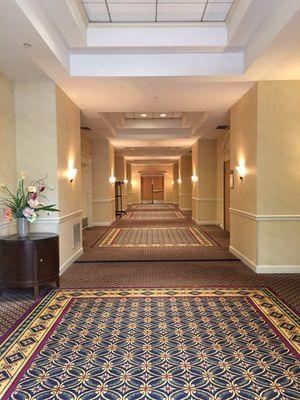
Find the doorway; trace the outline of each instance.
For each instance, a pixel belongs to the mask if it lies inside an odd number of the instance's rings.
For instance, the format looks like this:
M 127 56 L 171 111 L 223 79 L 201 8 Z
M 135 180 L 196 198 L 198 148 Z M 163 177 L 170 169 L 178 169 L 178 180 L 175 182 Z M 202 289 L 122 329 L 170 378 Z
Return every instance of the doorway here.
M 144 203 L 160 203 L 164 202 L 164 176 L 141 176 L 141 201 Z
M 230 232 L 230 160 L 228 160 L 224 162 L 224 230 L 228 232 Z

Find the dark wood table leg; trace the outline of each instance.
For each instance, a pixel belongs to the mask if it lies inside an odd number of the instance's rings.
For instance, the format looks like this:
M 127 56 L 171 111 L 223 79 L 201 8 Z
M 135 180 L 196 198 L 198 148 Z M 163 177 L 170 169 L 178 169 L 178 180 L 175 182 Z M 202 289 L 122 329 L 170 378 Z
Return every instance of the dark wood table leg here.
M 57 289 L 58 288 L 60 287 L 60 279 L 58 276 L 55 281 Z

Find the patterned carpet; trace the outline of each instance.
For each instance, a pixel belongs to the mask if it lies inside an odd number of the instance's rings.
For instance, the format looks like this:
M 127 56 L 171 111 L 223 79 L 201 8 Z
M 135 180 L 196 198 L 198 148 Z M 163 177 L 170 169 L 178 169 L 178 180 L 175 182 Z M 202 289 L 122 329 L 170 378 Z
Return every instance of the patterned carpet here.
M 151 211 L 156 210 L 165 210 L 176 209 L 176 208 L 173 204 L 163 203 L 158 203 L 154 204 L 148 203 L 150 204 L 132 204 L 129 209 L 132 210 L 144 210 L 142 211 L 149 210 Z
M 299 399 L 299 353 L 300 347 L 299 332 L 300 326 L 298 316 L 268 289 L 212 289 L 195 289 L 182 289 L 53 290 L 36 305 L 1 343 L 0 376 L 0 399 L 115 399 L 130 400 L 137 399 L 176 400 L 187 399 L 216 400 L 239 399 Z
M 183 219 L 185 218 L 183 214 L 177 211 L 171 212 L 166 211 L 162 212 L 157 211 L 151 212 L 140 212 L 134 211 L 136 212 L 128 212 L 123 218 L 123 219 L 140 220 L 154 220 L 152 219 L 159 220 L 164 220 Z
M 133 228 L 113 228 L 108 230 L 101 238 L 96 246 L 101 247 L 171 247 L 191 247 L 198 246 L 205 247 L 216 246 L 217 244 L 211 240 L 199 229 L 195 227 L 176 227 L 142 228 L 144 227 L 137 228 L 131 227 Z
M 59 399 L 66 400 L 81 399 L 134 400 L 138 399 L 173 400 L 274 400 L 299 399 L 300 376 L 299 353 L 299 317 L 285 301 L 300 310 L 300 274 L 273 274 L 257 275 L 228 252 L 228 234 L 215 226 L 198 227 L 188 218 L 172 220 L 164 219 L 118 220 L 112 229 L 136 228 L 197 229 L 214 246 L 136 247 L 98 247 L 99 237 L 105 238 L 110 229 L 102 227 L 87 229 L 83 234 L 85 253 L 79 262 L 70 267 L 61 277 L 61 291 L 54 290 L 49 286 L 43 288 L 38 303 L 34 302 L 31 289 L 0 291 L 0 336 L 26 312 L 0 345 L 0 399 L 37 400 Z M 155 208 L 147 212 L 175 212 L 168 207 L 162 210 Z

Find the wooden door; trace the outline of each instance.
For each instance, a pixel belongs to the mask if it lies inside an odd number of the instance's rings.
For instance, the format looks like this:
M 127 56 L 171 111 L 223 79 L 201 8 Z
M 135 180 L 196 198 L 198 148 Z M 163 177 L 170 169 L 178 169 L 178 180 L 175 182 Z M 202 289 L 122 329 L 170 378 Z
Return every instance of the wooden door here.
M 224 230 L 228 232 L 230 232 L 230 160 L 224 162 Z
M 152 203 L 153 200 L 152 195 L 152 177 L 144 176 L 142 176 L 141 179 L 141 198 L 142 202 L 148 203 Z
M 164 202 L 164 176 L 153 176 L 153 202 L 155 203 L 159 202 L 158 203 Z

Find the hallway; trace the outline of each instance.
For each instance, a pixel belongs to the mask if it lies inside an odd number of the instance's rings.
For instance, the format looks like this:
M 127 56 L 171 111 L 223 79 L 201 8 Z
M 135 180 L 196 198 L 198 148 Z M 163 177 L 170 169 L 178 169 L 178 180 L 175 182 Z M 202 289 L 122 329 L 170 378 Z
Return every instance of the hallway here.
M 229 242 L 229 234 L 216 226 L 199 226 L 192 221 L 190 213 L 180 211 L 177 206 L 169 204 L 138 205 L 132 204 L 128 209 L 127 213 L 113 223 L 110 228 L 104 227 L 95 227 L 86 229 L 83 233 L 84 254 L 75 262 L 82 263 L 86 262 L 123 261 L 143 261 L 212 260 L 237 260 L 228 250 Z
M 32 365 L 20 375 L 12 372 L 10 382 L 17 378 L 18 385 L 13 390 L 15 397 L 26 393 L 44 398 L 53 393 L 57 396 L 68 393 L 70 400 L 74 396 L 83 399 L 107 393 L 117 399 L 166 399 L 165 395 L 173 394 L 167 399 L 212 399 L 212 393 L 235 394 L 231 399 L 260 398 L 262 393 L 283 393 L 286 399 L 297 400 L 297 356 L 299 347 L 297 332 L 297 315 L 284 301 L 297 309 L 300 305 L 299 291 L 300 275 L 257 275 L 237 259 L 230 259 L 228 251 L 229 235 L 217 227 L 200 227 L 193 223 L 188 213 L 182 213 L 174 205 L 132 205 L 121 219 L 109 228 L 91 228 L 84 231 L 84 255 L 61 276 L 61 290 L 44 288 L 37 303 L 33 303 L 31 291 L 6 290 L 2 295 L 0 319 L 1 334 L 11 327 L 13 322 L 21 318 L 23 337 L 22 346 L 33 346 L 32 332 L 43 331 L 58 311 L 59 321 L 43 346 L 30 361 Z M 12 359 L 21 366 L 28 357 L 24 350 L 10 343 L 6 360 Z M 191 236 L 170 235 L 171 230 L 183 230 L 198 232 Z M 265 378 L 265 368 L 272 381 L 280 380 L 284 384 L 273 389 Z M 117 239 L 121 230 L 138 231 L 137 235 Z M 197 260 L 192 260 L 191 250 L 197 248 Z M 184 255 L 187 259 L 178 260 L 183 249 L 188 249 Z M 280 363 L 280 368 L 273 369 L 273 362 Z M 255 377 L 249 374 L 252 369 L 257 370 Z M 5 385 L 8 377 L 2 372 Z M 34 324 L 25 328 L 32 319 Z M 12 330 L 12 337 L 18 334 Z M 228 260 L 223 259 L 228 252 Z M 4 345 L 7 336 L 3 335 Z
M 299 400 L 300 352 L 300 53 L 300 0 L 1 0 L 0 27 L 0 400 Z
M 299 294 L 300 280 L 300 274 L 273 274 L 257 275 L 239 260 L 232 256 L 228 251 L 229 235 L 218 227 L 212 226 L 198 226 L 191 221 L 190 212 L 179 212 L 184 218 L 170 219 L 161 218 L 161 213 L 168 214 L 170 209 L 178 211 L 177 207 L 173 205 L 145 205 L 141 204 L 131 206 L 123 217 L 115 222 L 112 228 L 104 227 L 96 227 L 84 230 L 83 235 L 84 253 L 61 277 L 61 288 L 144 288 L 215 287 L 250 288 L 267 287 L 276 292 L 291 305 L 296 308 L 300 308 L 300 298 Z M 152 247 L 106 247 L 98 248 L 97 243 L 112 229 L 124 229 L 129 228 L 162 228 L 168 230 L 174 228 L 194 228 L 199 229 L 217 245 L 206 247 L 195 247 L 187 245 L 183 247 L 174 246 L 162 247 L 158 246 Z M 31 289 L 26 290 L 6 290 L 3 294 L 3 299 L 1 303 L 0 334 L 4 333 L 9 326 L 21 316 L 26 309 L 34 303 Z M 127 219 L 130 213 L 139 215 L 142 208 L 144 219 Z M 159 219 L 150 219 L 153 213 L 160 213 Z M 52 288 L 48 286 L 41 291 L 44 295 Z

